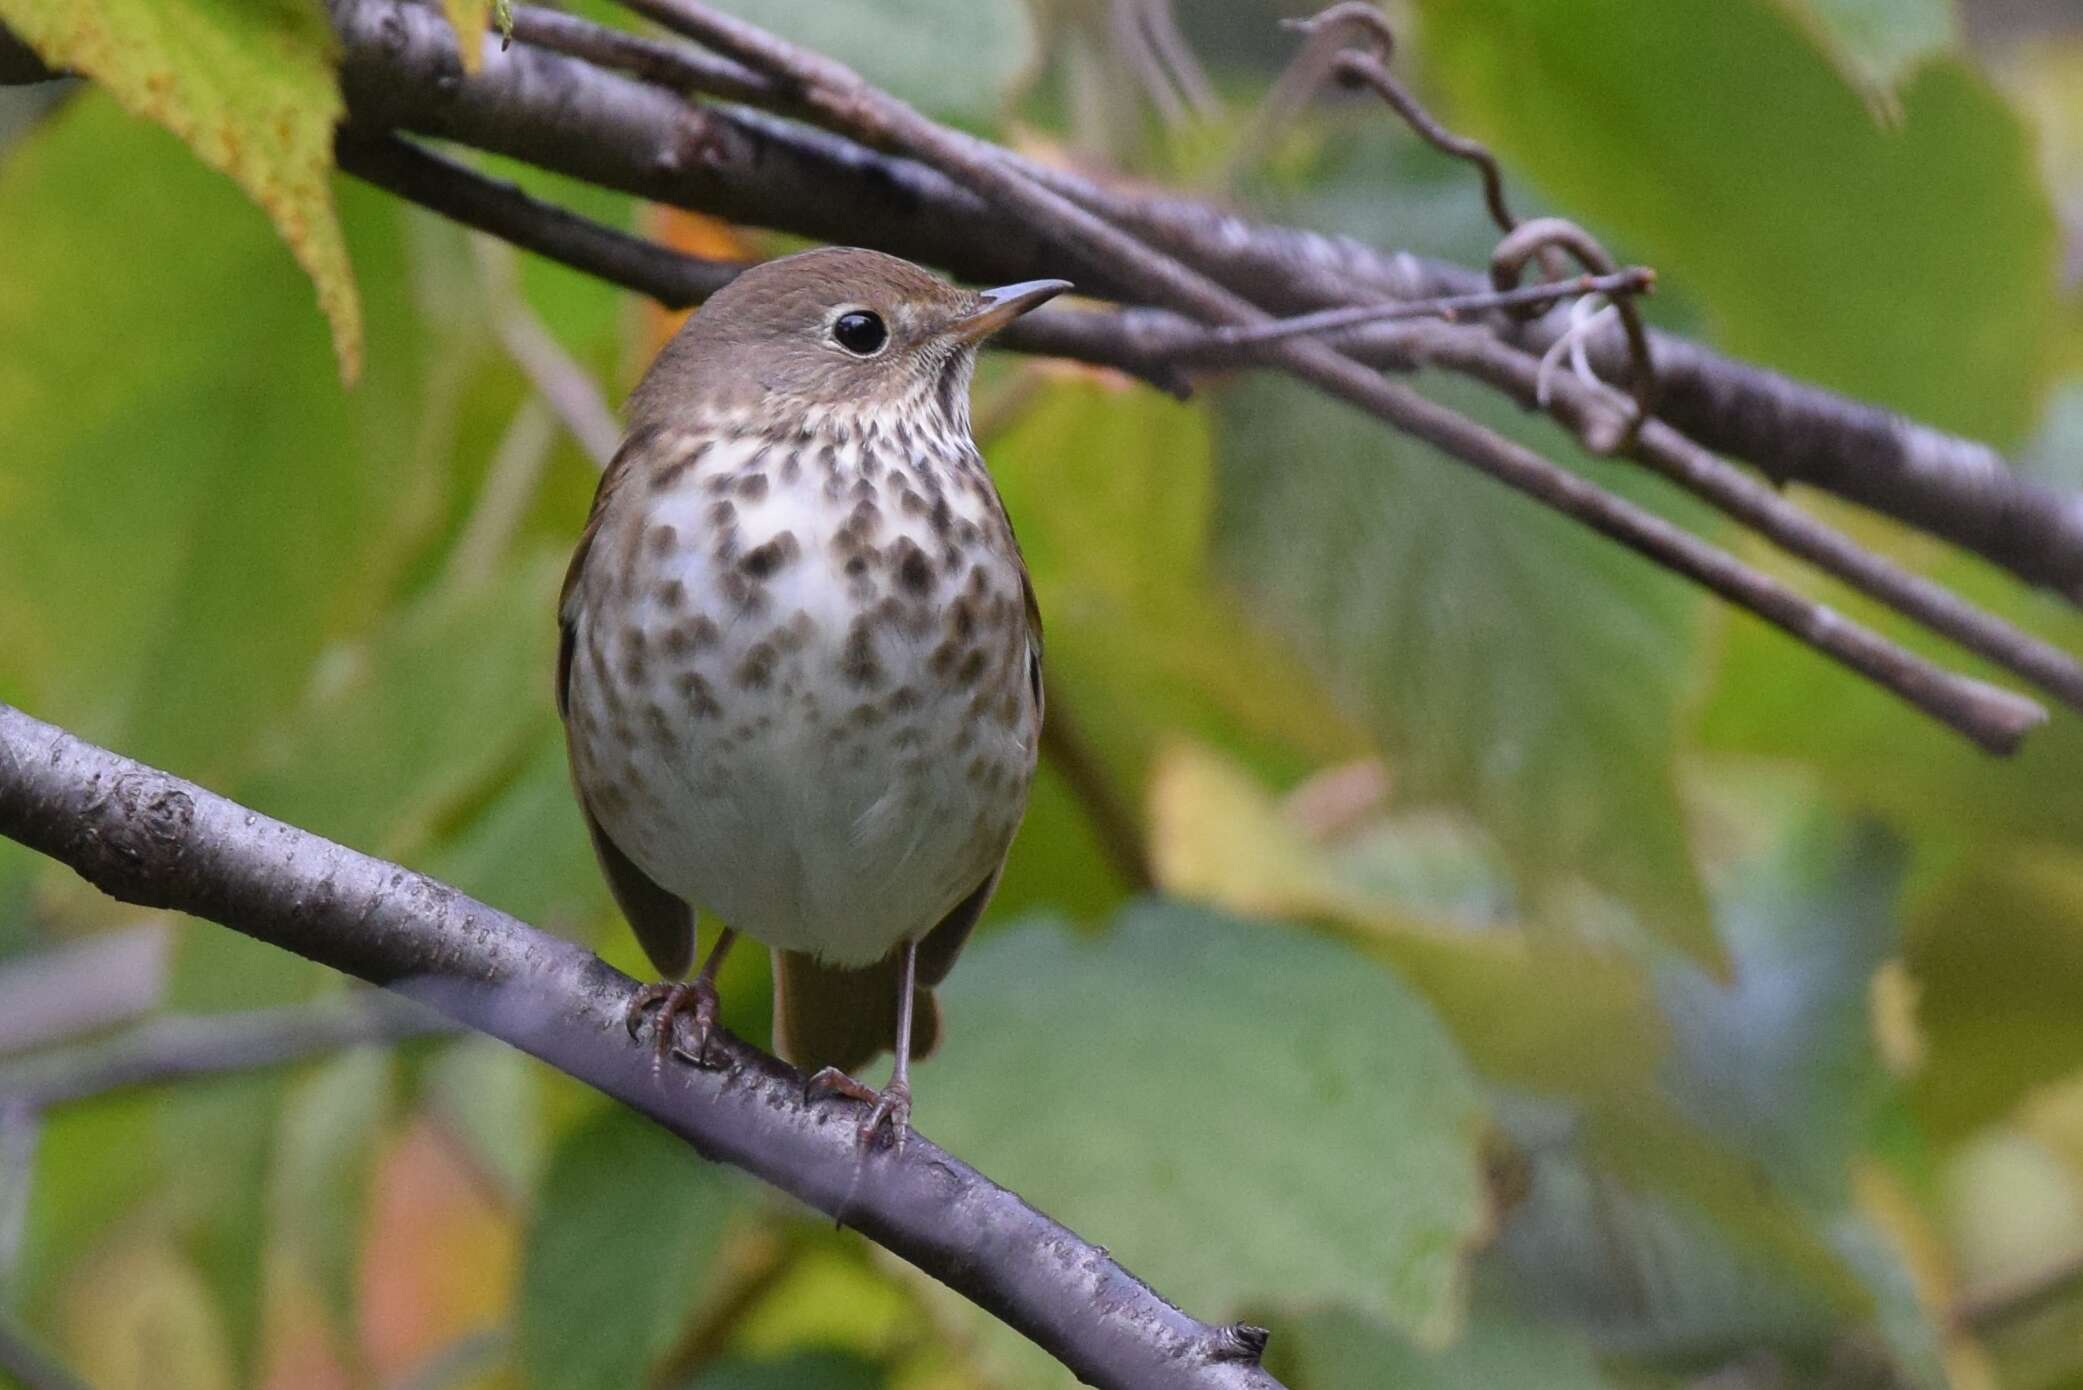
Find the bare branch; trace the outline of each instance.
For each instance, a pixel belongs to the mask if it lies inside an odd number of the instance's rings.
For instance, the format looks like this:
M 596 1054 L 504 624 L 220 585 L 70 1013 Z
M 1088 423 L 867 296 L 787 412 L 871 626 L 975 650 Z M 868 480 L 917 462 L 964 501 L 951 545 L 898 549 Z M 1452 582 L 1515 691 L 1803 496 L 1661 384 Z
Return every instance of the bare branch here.
M 0 1372 L 18 1381 L 23 1390 L 87 1390 L 85 1383 L 29 1342 L 6 1321 L 0 1319 Z
M 156 1017 L 117 1037 L 85 1047 L 59 1050 L 0 1067 L 0 1113 L 13 1106 L 38 1111 L 130 1088 L 287 1065 L 352 1047 L 391 1043 L 455 1031 L 455 1025 L 413 1001 L 358 990 L 339 999 L 224 1014 Z
M 2014 473 L 1996 449 L 1711 352 L 1683 339 L 1652 334 L 1658 377 L 1662 385 L 1657 414 L 1708 448 L 1748 460 L 1776 484 L 1802 484 L 1844 498 L 1971 551 L 2077 604 L 2083 604 L 2083 493 L 2054 488 Z M 1616 334 L 1605 332 L 1591 342 L 1592 361 L 1607 380 L 1628 381 L 1628 353 Z M 1528 327 L 1525 342 L 1536 352 L 1551 343 L 1562 326 L 1545 320 Z
M 484 70 L 466 80 L 440 16 L 400 0 L 328 0 L 343 47 L 343 84 L 357 121 L 445 136 L 663 202 L 835 242 L 866 242 L 983 283 L 1034 277 L 1049 261 L 1036 231 L 995 213 L 971 192 L 912 160 L 877 155 L 845 140 L 733 108 L 687 106 L 673 94 L 695 90 L 778 107 L 784 102 L 772 82 L 685 44 L 620 34 L 565 16 L 518 6 L 517 22 L 535 42 L 488 54 Z M 1707 449 L 1752 463 L 1776 481 L 1816 485 L 1972 550 L 2028 579 L 2083 603 L 2083 497 L 2013 477 L 1994 450 L 1706 350 L 1683 339 L 1651 332 L 1663 417 Z M 1360 301 L 1480 293 L 1484 277 L 1466 268 L 1379 249 L 1349 238 L 1254 223 L 1190 198 L 1102 187 L 1074 172 L 1022 165 L 1026 173 L 1278 314 L 1296 314 Z M 1593 340 L 1594 359 L 1608 379 L 1626 381 L 1625 356 L 1614 333 Z M 1138 287 L 1096 266 L 1080 288 L 1132 303 Z M 1536 355 L 1562 330 L 1546 320 L 1517 330 Z M 583 50 L 590 59 L 641 74 L 639 82 L 545 49 Z
M 1873 680 L 1993 752 L 2007 753 L 2047 715 L 2029 699 L 1941 669 L 1633 503 L 1606 492 L 1538 454 L 1308 338 L 1272 343 L 1270 357 L 1284 369 L 1715 592 Z M 1254 325 L 1268 321 L 1264 310 L 1046 186 L 988 143 L 939 125 L 867 83 L 845 66 L 693 0 L 627 0 L 631 7 L 776 80 L 808 114 L 871 146 L 900 148 L 968 186 L 1016 220 L 1045 232 L 1076 270 L 1134 277 L 1146 295 L 1175 310 L 1222 325 Z
M 40 1140 L 42 1123 L 40 1112 L 26 1104 L 0 1103 L 0 1298 L 12 1289 L 26 1235 L 35 1168 L 34 1158 Z
M 1652 419 L 1628 448 L 1628 456 L 1665 476 L 1755 530 L 1785 552 L 1797 556 L 1989 660 L 2037 684 L 2072 707 L 2083 711 L 2083 665 L 2068 653 L 1972 605 L 1949 590 L 1862 547 L 1761 482 L 1718 459 L 1662 420 Z M 1532 409 L 1539 391 L 1538 366 L 1531 356 L 1483 332 L 1425 324 L 1410 331 L 1408 349 L 1419 361 L 1446 367 L 1496 386 Z M 1554 382 L 1551 414 L 1577 432 L 1606 433 L 1598 417 L 1609 410 L 1597 389 L 1565 376 Z
M 340 167 L 374 185 L 466 225 L 656 299 L 671 309 L 700 303 L 744 269 L 741 264 L 698 258 L 589 220 L 535 198 L 516 187 L 395 137 L 344 130 L 336 143 Z M 1126 329 L 1098 314 L 1046 307 L 1024 316 L 993 337 L 992 347 L 1076 359 L 1129 372 L 1178 397 L 1187 394 L 1185 378 L 1171 358 L 1188 322 L 1168 315 L 1140 329 Z
M 446 581 L 460 591 L 491 578 L 510 548 L 541 481 L 557 437 L 556 419 L 538 394 L 525 397 L 511 417 L 489 463 L 475 501 L 449 553 L 445 569 Z
M 123 930 L 102 932 L 13 961 L 0 975 L 0 1056 L 61 1042 L 126 1023 L 158 1005 L 164 986 L 172 944 L 163 923 L 150 923 Z
M 615 414 L 604 400 L 590 373 L 572 358 L 527 303 L 520 290 L 511 248 L 489 238 L 479 238 L 475 245 L 489 304 L 493 331 L 500 344 L 567 431 L 599 466 L 604 468 L 618 447 L 621 430 Z
M 858 1147 L 859 1109 L 842 1101 L 806 1102 L 800 1073 L 725 1033 L 710 1044 L 720 1067 L 653 1069 L 648 1042 L 632 1042 L 622 1024 L 638 986 L 582 948 L 542 933 L 435 880 L 273 820 L 183 780 L 93 746 L 0 704 L 0 833 L 67 863 L 98 887 L 125 901 L 193 913 L 392 990 L 530 1053 L 652 1119 L 711 1159 L 742 1168 L 872 1239 L 1003 1319 L 1101 1390 L 1279 1390 L 1257 1361 L 1262 1331 L 1200 1323 L 1170 1305 L 1103 1253 L 919 1135 L 899 1151 Z
M 342 138 L 343 167 L 472 225 L 679 306 L 705 296 L 741 267 L 699 260 L 544 205 L 523 192 L 394 139 Z M 1781 545 L 2073 701 L 2075 666 L 2058 652 L 1864 550 L 1696 448 L 1692 463 L 1660 470 L 1760 529 Z M 1266 351 L 1251 340 L 1287 332 L 1281 323 L 1209 331 L 1166 311 L 1141 309 L 1108 314 L 1051 308 L 1028 316 L 1002 336 L 1002 346 L 1070 357 L 1129 371 L 1177 390 L 1179 360 L 1262 361 Z M 1411 334 L 1368 336 L 1359 322 L 1498 302 L 1497 291 L 1478 290 L 1473 295 L 1350 308 L 1302 320 L 1314 324 L 1354 321 L 1350 340 L 1364 345 L 1372 361 L 1416 364 Z M 1531 371 L 1531 358 L 1484 334 L 1488 357 L 1468 352 L 1433 352 L 1430 359 L 1512 391 L 1516 363 Z M 1579 281 L 1512 292 L 1531 297 L 1566 291 Z M 1582 429 L 1600 429 L 1604 414 L 1587 406 Z

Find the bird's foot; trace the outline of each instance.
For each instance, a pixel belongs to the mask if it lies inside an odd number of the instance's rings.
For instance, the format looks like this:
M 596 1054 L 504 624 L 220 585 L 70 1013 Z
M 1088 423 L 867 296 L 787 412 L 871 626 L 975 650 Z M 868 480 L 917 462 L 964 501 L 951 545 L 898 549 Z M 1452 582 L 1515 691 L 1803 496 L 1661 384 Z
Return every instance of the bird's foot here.
M 709 1044 L 717 1022 L 720 1001 L 714 981 L 699 977 L 688 981 L 653 983 L 642 988 L 632 1001 L 625 1020 L 632 1040 L 637 1039 L 645 1016 L 657 1010 L 652 1022 L 653 1070 L 661 1069 L 669 1054 L 707 1069 Z M 683 1017 L 691 1024 L 691 1047 L 681 1044 L 678 1025 Z
M 877 1091 L 834 1067 L 825 1067 L 810 1078 L 805 1087 L 806 1100 L 825 1096 L 838 1095 L 872 1105 L 872 1109 L 858 1131 L 859 1142 L 864 1149 L 873 1147 L 881 1130 L 887 1125 L 893 1149 L 901 1153 L 908 1130 L 912 1104 L 908 1081 L 896 1080 L 883 1090 Z

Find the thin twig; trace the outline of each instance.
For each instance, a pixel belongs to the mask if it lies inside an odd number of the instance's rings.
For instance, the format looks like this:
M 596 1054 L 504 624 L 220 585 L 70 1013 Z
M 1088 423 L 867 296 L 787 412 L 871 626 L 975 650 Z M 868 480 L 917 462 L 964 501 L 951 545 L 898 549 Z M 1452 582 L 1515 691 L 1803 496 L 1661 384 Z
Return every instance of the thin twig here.
M 521 41 L 567 54 L 665 86 L 763 106 L 780 99 L 769 79 L 741 65 L 683 45 L 665 45 L 647 37 L 599 25 L 555 9 L 530 5 L 515 5 L 513 35 Z
M 617 448 L 621 431 L 613 411 L 605 403 L 590 374 L 571 357 L 526 302 L 519 288 L 513 253 L 508 246 L 485 236 L 474 241 L 495 335 L 505 351 L 562 424 L 599 467 L 605 467 Z
M 171 934 L 164 923 L 148 923 L 124 929 L 99 933 L 10 960 L 0 972 L 0 1057 L 62 1042 L 126 1023 L 154 1008 L 162 996 L 172 947 Z
M 1308 20 L 1282 20 L 1284 26 L 1302 32 L 1305 40 L 1259 102 L 1249 123 L 1232 144 L 1221 167 L 1220 186 L 1233 186 L 1243 172 L 1263 162 L 1275 142 L 1325 84 L 1352 30 L 1368 37 L 1387 27 L 1366 0 L 1351 0 Z
M 1467 463 L 1710 589 L 1882 685 L 1992 752 L 2007 753 L 2047 716 L 2043 707 L 2021 696 L 1945 670 L 1782 584 L 1652 513 L 1589 483 L 1545 458 L 1307 338 L 1272 344 L 1275 361 L 1298 377 Z M 1046 230 L 1080 270 L 1105 263 L 1134 278 L 1160 304 L 1218 324 L 1257 324 L 1269 318 L 1260 308 L 1032 179 L 983 141 L 940 126 L 867 83 L 845 66 L 693 0 L 626 0 L 630 7 L 788 86 L 804 114 L 876 147 L 897 147 L 960 181 L 1005 212 Z
M 105 1042 L 43 1054 L 0 1067 L 0 1107 L 16 1105 L 39 1111 L 133 1088 L 286 1065 L 352 1047 L 390 1043 L 454 1032 L 455 1025 L 424 1007 L 395 997 L 359 991 L 339 999 L 221 1014 L 157 1017 Z
M 519 404 L 495 449 L 477 497 L 448 555 L 446 581 L 461 591 L 492 577 L 517 535 L 543 475 L 557 437 L 555 417 L 539 395 L 529 395 Z
M 1143 25 L 1140 12 L 1143 0 L 1104 0 L 1111 46 L 1126 65 L 1166 125 L 1176 127 L 1184 124 L 1189 116 L 1186 101 Z
M 1599 293 L 1614 298 L 1647 292 L 1655 286 L 1655 272 L 1639 266 L 1617 272 L 1581 275 L 1570 279 L 1476 293 L 1328 309 L 1247 326 L 1230 326 L 1207 330 L 1199 343 L 1189 340 L 1182 343 L 1177 354 L 1185 360 L 1239 360 L 1230 349 L 1303 336 L 1324 336 L 1337 331 L 1375 323 L 1435 317 L 1449 321 L 1494 309 L 1547 308 L 1564 299 Z
M 1492 283 L 1500 293 L 1516 288 L 1526 261 L 1551 249 L 1567 250 L 1590 275 L 1612 274 L 1615 262 L 1598 241 L 1578 225 L 1562 218 L 1542 218 L 1518 226 L 1501 240 L 1492 252 L 1490 272 Z M 1594 452 L 1605 454 L 1627 450 L 1643 425 L 1654 413 L 1659 388 L 1651 350 L 1639 309 L 1629 296 L 1613 296 L 1608 299 L 1620 315 L 1630 356 L 1629 379 L 1635 402 L 1635 413 L 1619 433 L 1611 438 L 1586 434 L 1586 440 Z M 1515 310 L 1515 315 L 1525 319 L 1529 314 Z
M 1372 51 L 1346 48 L 1331 61 L 1332 72 L 1345 84 L 1368 86 L 1387 102 L 1420 137 L 1440 151 L 1477 167 L 1483 188 L 1485 204 L 1500 231 L 1509 234 L 1519 225 L 1505 198 L 1501 169 L 1493 154 L 1480 142 L 1458 135 L 1437 121 L 1388 71 L 1385 61 L 1395 48 L 1394 34 L 1380 8 L 1363 0 L 1345 0 L 1309 18 L 1285 21 L 1287 25 L 1314 39 L 1357 32 L 1365 38 Z
M 393 136 L 347 127 L 336 138 L 336 159 L 343 170 L 397 196 L 536 253 L 647 294 L 669 308 L 680 309 L 698 303 L 734 278 L 744 266 L 691 256 L 598 223 L 538 199 L 515 186 Z M 517 11 L 517 33 L 523 16 L 546 13 L 521 6 Z
M 2070 706 L 2083 711 L 2083 664 L 2061 649 L 1964 600 L 1950 590 L 1863 547 L 1763 483 L 1719 459 L 1662 420 L 1651 420 L 1628 448 L 1628 455 L 1753 529 L 1783 551 L 1800 558 L 1988 660 L 2037 685 Z M 1411 351 L 1418 360 L 1447 367 L 1501 389 L 1531 409 L 1540 387 L 1538 365 L 1530 355 L 1483 332 L 1426 324 L 1412 332 Z M 1581 435 L 1604 435 L 1617 426 L 1599 389 L 1565 376 L 1554 383 L 1549 413 Z
M 1151 46 L 1171 75 L 1186 102 L 1201 119 L 1212 119 L 1221 113 L 1221 103 L 1213 84 L 1178 24 L 1173 0 L 1138 0 L 1142 26 Z
M 0 833 L 66 863 L 120 900 L 192 913 L 390 989 L 527 1052 L 647 1116 L 712 1159 L 742 1168 L 863 1234 L 989 1310 L 1101 1390 L 1278 1390 L 1256 1361 L 1263 1332 L 1202 1323 L 1177 1310 L 1098 1249 L 920 1135 L 864 1155 L 859 1144 L 860 1106 L 805 1097 L 802 1074 L 722 1031 L 709 1044 L 716 1068 L 655 1067 L 649 1041 L 632 1041 L 624 1028 L 639 985 L 580 947 L 538 931 L 431 878 L 327 841 L 0 705 Z

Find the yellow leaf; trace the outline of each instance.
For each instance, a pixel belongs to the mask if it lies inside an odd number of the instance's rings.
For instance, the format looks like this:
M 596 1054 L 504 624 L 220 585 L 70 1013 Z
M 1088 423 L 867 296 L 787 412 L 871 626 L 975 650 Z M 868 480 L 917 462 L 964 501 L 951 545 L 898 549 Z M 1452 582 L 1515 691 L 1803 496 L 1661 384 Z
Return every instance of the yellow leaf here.
M 329 321 L 343 381 L 351 382 L 359 372 L 362 332 L 359 303 L 330 188 L 333 131 L 344 110 L 335 77 L 332 35 L 321 6 L 301 0 L 0 0 L 0 18 L 48 64 L 94 78 L 128 110 L 172 130 L 203 162 L 233 178 L 264 210 L 314 283 L 321 310 Z M 147 247 L 146 254 L 179 255 L 179 247 Z
M 170 1241 L 148 1240 L 115 1249 L 71 1277 L 62 1308 L 70 1361 L 86 1382 L 103 1390 L 230 1390 L 234 1380 L 222 1320 L 199 1273 L 176 1253 Z
M 1899 1079 L 1913 1078 L 1924 1064 L 1928 1045 L 1918 1024 L 1917 1011 L 1920 989 L 1903 960 L 1898 957 L 1884 961 L 1869 983 L 1869 1009 L 1877 1052 L 1890 1074 Z
M 1570 1096 L 1619 1095 L 1648 1086 L 1667 1037 L 1643 973 L 1635 961 L 1550 932 L 1534 933 L 1504 924 L 1480 927 L 1424 920 L 1341 868 L 1335 849 L 1312 841 L 1291 811 L 1283 811 L 1241 766 L 1206 748 L 1179 742 L 1161 753 L 1151 779 L 1152 853 L 1157 880 L 1169 892 L 1248 914 L 1328 922 L 1387 964 L 1430 1000 L 1477 1068 L 1492 1078 Z
M 463 69 L 467 74 L 474 74 L 482 68 L 484 42 L 492 12 L 492 0 L 441 0 L 443 12 L 456 35 L 458 51 Z

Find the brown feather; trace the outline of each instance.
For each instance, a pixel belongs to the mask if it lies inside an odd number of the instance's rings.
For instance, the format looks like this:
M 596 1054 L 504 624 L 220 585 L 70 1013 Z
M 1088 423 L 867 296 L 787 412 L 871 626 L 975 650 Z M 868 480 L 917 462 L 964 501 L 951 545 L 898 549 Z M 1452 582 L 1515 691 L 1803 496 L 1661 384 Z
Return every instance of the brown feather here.
M 691 966 L 695 943 L 695 912 L 687 903 L 652 880 L 616 845 L 592 813 L 574 771 L 574 782 L 591 841 L 614 898 L 654 966 L 668 979 L 682 977 Z M 656 432 L 648 431 L 632 435 L 618 451 L 601 478 L 587 523 L 566 573 L 559 604 L 560 636 L 555 695 L 561 718 L 569 719 L 569 684 L 576 643 L 574 598 L 607 502 L 629 474 Z
M 694 910 L 684 901 L 653 881 L 620 850 L 585 806 L 582 794 L 581 806 L 596 854 L 615 900 L 652 963 L 665 980 L 684 976 L 692 964 L 696 938 Z
M 854 970 L 825 964 L 802 952 L 774 951 L 774 1044 L 776 1053 L 809 1073 L 828 1065 L 849 1073 L 895 1045 L 903 952 L 901 946 L 873 965 Z M 911 1056 L 919 1060 L 933 1052 L 941 1033 L 939 1008 L 931 987 L 944 980 L 988 902 L 1002 872 L 1002 864 L 918 943 Z
M 822 963 L 807 953 L 779 950 L 772 951 L 775 994 L 773 1037 L 775 1053 L 810 1074 L 828 1065 L 850 1073 L 894 1045 L 898 1019 L 898 992 L 901 975 L 901 948 L 873 965 L 853 969 Z M 937 1043 L 940 1031 L 938 1006 L 930 989 L 914 989 L 912 1056 L 925 1057 Z

